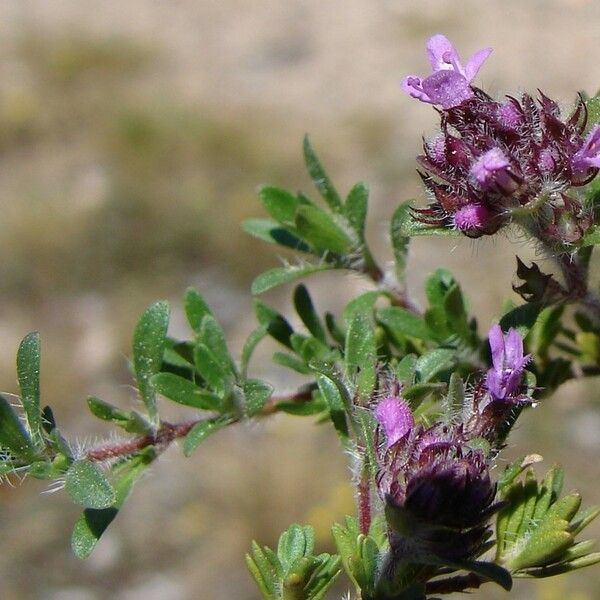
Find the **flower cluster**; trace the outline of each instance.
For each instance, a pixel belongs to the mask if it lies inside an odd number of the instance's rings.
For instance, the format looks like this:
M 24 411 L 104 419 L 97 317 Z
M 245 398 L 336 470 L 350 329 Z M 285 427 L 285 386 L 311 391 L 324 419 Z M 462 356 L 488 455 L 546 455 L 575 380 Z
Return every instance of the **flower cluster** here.
M 388 520 L 391 528 L 389 540 L 395 563 L 409 557 L 434 555 L 447 560 L 460 560 L 475 555 L 490 534 L 487 522 L 496 509 L 494 503 L 495 487 L 491 480 L 485 455 L 481 451 L 467 447 L 461 428 L 440 423 L 428 428 L 413 422 L 407 402 L 398 397 L 391 396 L 384 399 L 376 408 L 376 416 L 386 437 L 385 445 L 381 452 L 381 463 L 378 478 L 378 489 L 387 506 Z
M 576 242 L 591 224 L 591 217 L 570 189 L 588 183 L 600 169 L 600 127 L 596 126 L 585 136 L 587 113 L 581 96 L 572 114 L 565 118 L 557 104 L 541 92 L 536 100 L 528 94 L 496 100 L 471 84 L 491 49 L 479 50 L 463 68 L 454 48 L 444 36 L 436 35 L 428 42 L 428 53 L 434 73 L 424 79 L 412 76 L 403 81 L 403 90 L 421 101 L 440 106 L 441 126 L 439 135 L 424 143 L 424 154 L 418 157 L 422 178 L 431 198 L 429 207 L 413 211 L 416 218 L 426 224 L 454 227 L 471 238 L 493 234 L 520 215 L 535 216 L 535 226 L 544 237 L 566 244 Z
M 488 520 L 499 506 L 494 501 L 496 491 L 489 472 L 494 452 L 485 453 L 474 441 L 483 438 L 493 450 L 504 420 L 509 413 L 526 401 L 522 392 L 524 369 L 529 359 L 523 352 L 523 340 L 515 329 L 503 334 L 499 326 L 493 326 L 489 334 L 492 365 L 465 404 L 465 410 L 457 419 L 438 422 L 429 427 L 416 423 L 407 402 L 397 395 L 389 395 L 379 402 L 374 413 L 386 440 L 378 448 L 380 462 L 378 489 L 388 508 L 388 520 L 391 528 L 390 543 L 396 561 L 411 554 L 433 555 L 449 560 L 461 560 L 476 554 L 489 536 Z

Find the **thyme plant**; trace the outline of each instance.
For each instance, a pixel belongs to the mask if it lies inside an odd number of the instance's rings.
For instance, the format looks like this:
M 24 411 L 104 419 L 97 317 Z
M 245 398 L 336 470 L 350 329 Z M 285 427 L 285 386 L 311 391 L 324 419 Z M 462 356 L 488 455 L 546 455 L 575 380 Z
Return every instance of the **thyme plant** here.
M 353 598 L 365 600 L 423 600 L 495 584 L 510 592 L 515 578 L 551 577 L 600 562 L 592 540 L 580 541 L 580 534 L 600 512 L 600 507 L 582 508 L 579 493 L 562 493 L 563 471 L 556 465 L 540 478 L 533 466 L 542 459 L 532 449 L 502 470 L 497 464 L 509 434 L 523 411 L 551 409 L 546 400 L 568 379 L 600 375 L 600 296 L 588 277 L 593 250 L 600 239 L 600 98 L 579 95 L 569 115 L 543 93 L 494 98 L 472 84 L 490 49 L 479 50 L 463 67 L 451 42 L 437 34 L 426 45 L 433 74 L 406 78 L 402 88 L 415 99 L 435 106 L 440 118 L 439 130 L 424 141 L 423 154 L 417 158 L 429 204 L 423 208 L 406 202 L 395 209 L 389 231 L 395 264 L 387 270 L 378 265 L 365 237 L 369 189 L 358 182 L 343 199 L 329 178 L 306 137 L 303 158 L 322 201 L 274 187 L 262 187 L 259 198 L 272 218 L 248 220 L 242 227 L 260 240 L 296 251 L 303 258 L 260 274 L 251 285 L 257 322 L 238 359 L 231 356 L 222 328 L 198 291 L 188 290 L 183 301 L 191 332 L 188 340 L 176 340 L 168 336 L 169 305 L 157 301 L 144 312 L 134 332 L 132 368 L 143 410 L 128 410 L 91 397 L 87 406 L 95 416 L 122 430 L 122 437 L 82 450 L 63 438 L 50 408 L 39 403 L 40 339 L 35 332 L 23 339 L 16 358 L 21 401 L 16 407 L 0 395 L 0 473 L 9 478 L 26 475 L 60 486 L 84 509 L 71 534 L 73 552 L 85 559 L 117 515 L 139 476 L 176 440 L 182 440 L 183 453 L 189 457 L 208 436 L 239 423 L 279 413 L 329 420 L 350 460 L 357 514 L 331 526 L 337 554 L 316 553 L 312 528 L 295 524 L 282 534 L 276 550 L 253 543 L 246 563 L 263 597 L 268 600 L 319 600 L 344 571 Z M 523 303 L 508 306 L 497 323 L 481 330 L 469 312 L 460 284 L 450 272 L 439 268 L 425 282 L 426 305 L 421 307 L 409 296 L 405 281 L 410 239 L 416 236 L 491 236 L 506 228 L 515 229 L 556 267 L 548 273 L 517 258 L 515 289 Z M 318 313 L 305 284 L 295 286 L 292 300 L 304 327 L 297 332 L 283 315 L 257 298 L 266 291 L 321 271 L 349 270 L 371 281 L 373 289 L 350 300 L 340 315 Z M 257 344 L 269 336 L 282 345 L 272 361 L 303 375 L 306 381 L 294 394 L 283 394 L 251 374 L 250 361 Z M 173 424 L 160 417 L 158 396 L 192 409 L 188 421 Z

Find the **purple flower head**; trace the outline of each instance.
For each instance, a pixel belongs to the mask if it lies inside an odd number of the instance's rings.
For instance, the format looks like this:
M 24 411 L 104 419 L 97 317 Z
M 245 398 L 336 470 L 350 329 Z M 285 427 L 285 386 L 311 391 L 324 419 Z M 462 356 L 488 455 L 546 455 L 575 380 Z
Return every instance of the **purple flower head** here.
M 382 400 L 377 406 L 375 410 L 375 416 L 382 428 L 386 438 L 386 442 L 385 446 L 386 450 L 390 448 L 411 431 L 414 426 L 414 419 L 409 406 L 404 400 L 394 396 L 389 396 Z
M 584 141 L 582 146 L 573 156 L 571 160 L 571 166 L 575 174 L 587 174 L 590 169 L 595 169 L 600 168 L 600 125 L 596 125 L 590 132 Z
M 446 109 L 459 105 L 473 97 L 473 92 L 470 85 L 480 68 L 491 52 L 492 48 L 486 48 L 478 51 L 469 59 L 464 67 L 460 62 L 457 51 L 445 36 L 438 34 L 430 38 L 427 44 L 427 52 L 433 73 L 429 76 L 423 79 L 417 76 L 409 76 L 402 83 L 402 87 L 410 96 L 427 103 L 439 105 Z
M 379 493 L 386 504 L 386 515 L 390 529 L 390 544 L 394 561 L 407 559 L 407 551 L 413 557 L 420 552 L 454 560 L 469 558 L 476 554 L 489 534 L 487 522 L 497 507 L 494 503 L 495 487 L 490 478 L 489 466 L 483 452 L 466 447 L 461 426 L 438 423 L 429 428 L 417 424 L 390 448 L 378 448 L 380 466 L 377 479 Z
M 489 332 L 489 340 L 493 366 L 488 371 L 486 377 L 486 386 L 494 402 L 514 399 L 518 392 L 521 385 L 525 366 L 529 361 L 531 355 L 523 356 L 523 339 L 515 329 L 510 328 L 507 334 L 503 334 L 499 325 L 494 325 Z
M 427 226 L 455 228 L 472 238 L 493 234 L 513 222 L 515 212 L 537 221 L 535 225 L 546 236 L 564 244 L 573 244 L 581 238 L 592 222 L 582 202 L 570 192 L 572 187 L 586 185 L 600 170 L 600 125 L 585 135 L 587 116 L 585 104 L 581 96 L 570 115 L 564 115 L 557 103 L 542 93 L 536 99 L 528 94 L 496 100 L 470 83 L 490 51 L 480 51 L 463 68 L 454 49 L 443 36 L 433 36 L 428 45 L 433 74 L 423 80 L 413 77 L 404 81 L 404 90 L 423 101 L 440 105 L 440 128 L 437 136 L 424 143 L 424 154 L 416 158 L 429 198 L 428 207 L 412 209 L 414 218 Z

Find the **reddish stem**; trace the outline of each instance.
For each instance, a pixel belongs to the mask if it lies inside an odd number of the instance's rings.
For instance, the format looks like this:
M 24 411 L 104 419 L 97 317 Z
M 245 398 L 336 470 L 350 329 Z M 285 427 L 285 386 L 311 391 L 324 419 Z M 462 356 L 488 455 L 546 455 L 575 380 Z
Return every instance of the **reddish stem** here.
M 126 456 L 139 452 L 145 448 L 151 446 L 161 447 L 165 449 L 176 439 L 185 437 L 194 426 L 203 419 L 196 420 L 173 424 L 166 422 L 162 422 L 160 427 L 155 434 L 149 434 L 137 437 L 127 441 L 106 444 L 98 448 L 93 449 L 87 452 L 86 458 L 91 461 L 98 462 Z
M 357 500 L 360 532 L 364 535 L 368 535 L 371 524 L 371 494 L 367 469 L 364 467 L 357 489 Z
M 99 462 L 127 456 L 137 453 L 150 446 L 156 447 L 161 453 L 175 440 L 185 437 L 194 426 L 205 419 L 197 419 L 189 421 L 173 424 L 162 420 L 159 428 L 156 432 L 136 437 L 130 440 L 104 444 L 100 447 L 89 450 L 86 454 L 87 459 L 94 462 Z M 259 416 L 268 416 L 278 411 L 278 403 L 287 402 L 306 402 L 312 398 L 312 390 L 304 389 L 294 394 L 277 396 L 273 396 L 265 405 Z

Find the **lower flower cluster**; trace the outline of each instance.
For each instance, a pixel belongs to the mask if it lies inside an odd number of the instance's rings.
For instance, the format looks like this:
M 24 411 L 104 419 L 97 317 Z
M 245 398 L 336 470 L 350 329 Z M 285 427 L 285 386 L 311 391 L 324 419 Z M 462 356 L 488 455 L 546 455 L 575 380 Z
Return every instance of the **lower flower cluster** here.
M 379 494 L 386 506 L 392 562 L 399 566 L 402 562 L 436 559 L 456 562 L 474 558 L 480 553 L 491 534 L 488 522 L 501 505 L 495 501 L 496 487 L 489 473 L 500 442 L 499 432 L 510 413 L 528 401 L 522 392 L 524 369 L 529 357 L 523 355 L 523 341 L 517 331 L 511 329 L 505 336 L 498 325 L 489 334 L 493 366 L 471 392 L 460 415 L 452 415 L 429 426 L 416 423 L 408 403 L 399 395 L 390 395 L 382 399 L 373 411 L 379 424 L 377 446 L 379 465 L 377 484 Z

